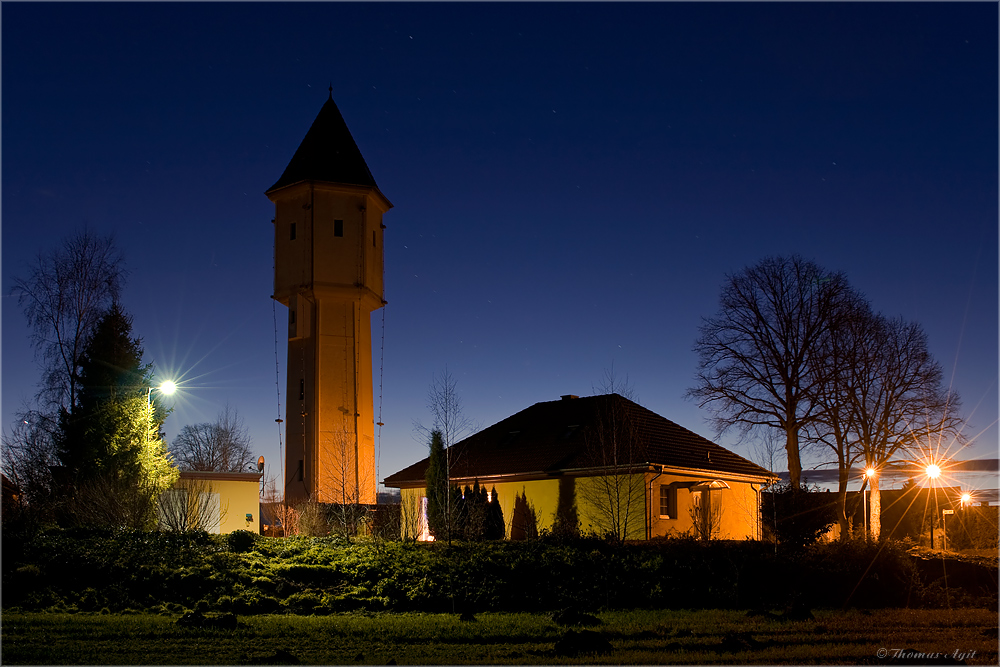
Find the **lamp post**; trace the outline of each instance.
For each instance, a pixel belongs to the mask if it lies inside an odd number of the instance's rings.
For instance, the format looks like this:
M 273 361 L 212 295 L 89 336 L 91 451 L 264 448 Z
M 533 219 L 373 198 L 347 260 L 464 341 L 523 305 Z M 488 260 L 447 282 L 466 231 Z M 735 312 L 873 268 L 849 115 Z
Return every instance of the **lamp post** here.
M 861 490 L 863 507 L 863 530 L 866 541 L 869 535 L 869 529 L 871 522 L 869 514 L 871 509 L 870 504 L 867 499 L 870 492 L 863 485 Z M 876 476 L 878 470 L 873 466 L 867 466 L 863 475 L 866 483 Z
M 925 472 L 930 482 L 930 488 L 934 497 L 934 512 L 930 529 L 930 548 L 934 550 L 934 524 L 936 523 L 937 511 L 936 505 L 937 501 L 936 494 L 933 494 L 933 481 L 941 475 L 941 469 L 937 464 L 931 463 L 925 467 Z

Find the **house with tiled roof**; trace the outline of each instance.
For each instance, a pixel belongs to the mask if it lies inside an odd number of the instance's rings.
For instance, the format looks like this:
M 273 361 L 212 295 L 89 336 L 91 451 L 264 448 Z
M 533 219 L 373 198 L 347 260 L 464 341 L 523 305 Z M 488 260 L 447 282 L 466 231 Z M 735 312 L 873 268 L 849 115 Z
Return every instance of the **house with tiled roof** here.
M 582 532 L 634 540 L 685 534 L 715 539 L 758 539 L 760 535 L 760 490 L 777 476 L 760 466 L 616 393 L 589 397 L 563 396 L 561 400 L 537 403 L 453 445 L 448 451 L 451 484 L 460 487 L 477 483 L 498 496 L 507 525 L 506 537 L 516 538 L 535 530 L 556 530 L 573 524 Z M 400 488 L 404 513 L 404 534 L 427 536 L 425 475 L 430 460 L 426 458 L 384 479 L 385 487 Z M 535 526 L 523 526 L 526 516 Z

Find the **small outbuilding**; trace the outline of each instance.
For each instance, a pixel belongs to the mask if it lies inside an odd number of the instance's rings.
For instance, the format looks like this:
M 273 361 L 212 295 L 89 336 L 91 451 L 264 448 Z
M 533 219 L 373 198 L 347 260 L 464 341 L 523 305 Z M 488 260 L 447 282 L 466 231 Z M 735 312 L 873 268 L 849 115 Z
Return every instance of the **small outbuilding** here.
M 181 471 L 179 478 L 172 488 L 161 494 L 159 505 L 159 527 L 165 530 L 203 530 L 210 533 L 224 534 L 239 530 L 260 532 L 260 483 L 262 472 L 231 472 Z
M 775 474 L 616 393 L 581 398 L 567 394 L 561 400 L 538 403 L 453 445 L 448 451 L 451 484 L 460 487 L 478 484 L 498 496 L 506 522 L 506 537 L 514 539 L 539 531 L 571 530 L 632 540 L 674 535 L 690 535 L 707 539 L 760 539 L 760 490 L 778 478 Z M 403 536 L 431 539 L 427 528 L 425 475 L 430 460 L 426 458 L 384 479 L 384 486 L 401 490 Z

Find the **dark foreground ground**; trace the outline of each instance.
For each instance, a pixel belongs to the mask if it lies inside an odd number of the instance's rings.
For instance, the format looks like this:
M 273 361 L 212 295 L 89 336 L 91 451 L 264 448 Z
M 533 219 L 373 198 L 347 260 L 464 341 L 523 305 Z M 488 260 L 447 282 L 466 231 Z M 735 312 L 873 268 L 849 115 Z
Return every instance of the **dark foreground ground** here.
M 802 611 L 798 620 L 776 613 L 753 614 L 742 611 L 653 610 L 601 612 L 590 618 L 528 613 L 483 613 L 464 618 L 454 614 L 358 612 L 317 616 L 271 615 L 236 617 L 236 627 L 194 627 L 178 624 L 178 615 L 75 613 L 3 613 L 0 661 L 5 664 L 456 664 L 998 664 L 997 612 L 983 609 L 885 609 L 871 611 Z

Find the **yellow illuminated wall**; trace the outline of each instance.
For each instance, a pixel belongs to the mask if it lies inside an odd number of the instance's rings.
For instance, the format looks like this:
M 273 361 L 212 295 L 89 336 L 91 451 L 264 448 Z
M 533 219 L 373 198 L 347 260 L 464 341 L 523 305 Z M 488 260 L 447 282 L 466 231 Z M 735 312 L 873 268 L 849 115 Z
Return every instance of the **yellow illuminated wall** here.
M 717 478 L 679 474 L 644 473 L 631 476 L 615 485 L 622 510 L 628 505 L 627 539 L 640 540 L 646 538 L 648 525 L 652 537 L 695 535 L 693 514 L 694 494 L 710 493 L 715 519 L 711 528 L 713 539 L 760 539 L 758 485 L 742 480 L 727 480 L 724 488 L 701 488 Z M 523 493 L 536 513 L 539 530 L 551 530 L 554 524 L 560 489 L 559 477 L 551 479 L 493 483 L 487 479 L 479 482 L 489 491 L 496 488 L 506 523 L 506 536 L 510 537 L 515 497 Z M 577 477 L 574 481 L 577 512 L 582 533 L 602 534 L 608 530 L 607 512 L 600 511 L 595 504 L 611 497 L 610 485 L 594 477 Z M 425 488 L 402 488 L 401 493 L 403 520 L 403 536 L 413 538 L 420 533 L 420 499 L 426 496 Z M 660 488 L 662 484 L 675 490 L 674 516 L 660 518 Z
M 246 530 L 259 533 L 260 477 L 259 473 L 234 473 L 181 471 L 180 477 L 174 485 L 174 489 L 183 490 L 188 493 L 199 494 L 216 494 L 217 502 L 213 503 L 216 508 L 218 520 L 207 520 L 207 531 L 224 534 L 239 530 Z

